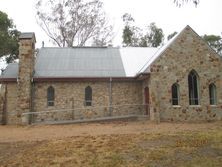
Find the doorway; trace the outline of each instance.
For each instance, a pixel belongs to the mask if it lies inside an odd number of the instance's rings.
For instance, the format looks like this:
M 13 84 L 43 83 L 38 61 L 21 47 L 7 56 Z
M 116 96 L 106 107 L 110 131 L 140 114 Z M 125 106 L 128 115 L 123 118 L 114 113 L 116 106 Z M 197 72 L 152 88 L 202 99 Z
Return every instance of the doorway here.
M 149 95 L 149 89 L 150 88 L 146 87 L 144 89 L 144 96 L 145 110 L 145 115 L 149 115 L 149 106 L 150 102 Z

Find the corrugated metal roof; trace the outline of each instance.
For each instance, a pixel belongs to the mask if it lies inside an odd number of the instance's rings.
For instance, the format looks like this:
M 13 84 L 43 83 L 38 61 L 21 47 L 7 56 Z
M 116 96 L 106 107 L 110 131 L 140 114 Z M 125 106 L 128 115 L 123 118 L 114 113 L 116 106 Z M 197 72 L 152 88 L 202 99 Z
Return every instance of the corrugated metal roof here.
M 39 49 L 36 60 L 34 77 L 41 78 L 41 77 L 45 78 L 50 77 L 50 78 L 69 77 L 134 77 L 144 66 L 152 57 L 156 53 L 158 49 L 156 48 L 149 48 L 131 47 L 121 48 L 103 47 L 99 48 L 93 47 L 59 48 L 55 48 L 43 48 Z M 18 64 L 14 63 L 8 65 L 2 77 L 7 78 L 17 78 L 18 70 Z
M 2 73 L 1 76 L 1 78 L 17 78 L 18 74 L 18 63 L 10 63 Z
M 127 47 L 125 48 L 120 48 L 120 53 L 124 67 L 126 75 L 127 76 L 135 76 L 141 69 L 146 63 L 148 61 L 149 61 L 156 52 L 159 49 L 157 48 L 139 47 Z
M 37 58 L 35 68 L 35 73 L 34 77 L 122 77 L 126 76 L 119 50 L 118 48 L 98 48 L 85 47 L 81 48 L 44 48 L 40 49 L 38 55 L 37 53 Z
M 34 77 L 41 78 L 47 78 L 82 77 L 134 77 L 140 72 L 146 71 L 149 66 L 160 54 L 168 45 L 160 49 L 156 48 L 152 48 L 142 47 L 144 48 L 136 47 L 116 48 L 108 47 L 104 47 L 98 48 L 94 47 L 58 48 L 43 48 L 39 49 L 36 60 L 35 67 L 35 72 Z M 18 64 L 14 63 L 8 65 L 2 77 L 7 78 L 16 78 L 18 73 Z

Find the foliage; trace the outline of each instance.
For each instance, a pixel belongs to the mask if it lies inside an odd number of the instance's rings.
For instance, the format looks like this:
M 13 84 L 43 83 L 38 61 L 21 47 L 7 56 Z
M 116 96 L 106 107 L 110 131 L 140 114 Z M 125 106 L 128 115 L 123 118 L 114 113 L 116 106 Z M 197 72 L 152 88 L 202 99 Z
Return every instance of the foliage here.
M 163 31 L 162 29 L 157 27 L 155 23 L 154 22 L 152 23 L 148 26 L 148 31 L 146 35 L 141 38 L 142 40 L 141 46 L 145 47 L 149 46 L 150 47 L 157 47 L 161 45 L 162 43 L 163 45 L 164 37 Z
M 168 41 L 174 37 L 177 33 L 175 30 L 174 32 L 168 35 L 167 38 Z
M 197 7 L 197 6 L 200 2 L 200 0 L 174 0 L 174 2 L 176 5 L 176 6 L 180 7 L 184 5 L 184 3 L 192 2 L 196 7 Z
M 157 27 L 154 22 L 149 25 L 147 30 L 144 30 L 134 25 L 135 20 L 134 19 L 130 14 L 126 13 L 127 14 L 124 14 L 122 18 L 124 23 L 125 23 L 125 26 L 123 30 L 123 36 L 122 34 L 123 42 L 123 46 L 125 47 L 129 46 L 138 47 L 157 47 L 161 45 L 163 41 L 164 37 L 164 35 L 162 29 Z
M 6 56 L 6 62 L 9 63 L 18 58 L 18 47 L 19 49 L 18 41 L 18 37 L 20 33 L 18 30 L 16 30 L 12 20 L 9 19 L 7 14 L 3 12 L 0 11 L 0 57 Z
M 123 31 L 122 39 L 123 37 L 123 43 L 124 47 L 130 46 L 133 47 L 139 46 L 139 33 L 140 29 L 134 25 L 133 26 L 134 22 L 134 19 L 129 13 L 125 13 L 122 17 L 123 21 L 125 24 Z
M 204 35 L 203 38 L 211 47 L 213 49 L 219 54 L 222 56 L 222 37 L 214 35 Z
M 84 1 L 86 0 L 38 0 L 36 4 L 37 16 L 37 22 L 46 33 L 50 37 L 52 41 L 60 47 L 85 46 L 87 42 L 94 42 L 94 44 L 104 45 L 111 41 L 113 27 L 109 25 L 104 11 L 103 10 L 103 3 L 98 0 Z M 44 7 L 47 6 L 47 8 Z

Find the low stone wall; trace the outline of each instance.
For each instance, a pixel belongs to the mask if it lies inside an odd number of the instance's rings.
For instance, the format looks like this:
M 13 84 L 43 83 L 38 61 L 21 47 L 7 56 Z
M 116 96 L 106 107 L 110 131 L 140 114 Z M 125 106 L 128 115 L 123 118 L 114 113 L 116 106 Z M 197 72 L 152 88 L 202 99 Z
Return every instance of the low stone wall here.
M 77 120 L 92 119 L 106 117 L 115 116 L 119 116 L 138 115 L 143 115 L 145 110 L 145 106 L 141 105 L 131 105 L 133 106 L 128 105 L 124 105 L 122 106 L 118 106 L 108 107 L 110 106 L 104 107 L 86 107 L 78 109 L 70 110 L 67 109 L 67 110 L 43 112 L 39 112 L 35 114 L 32 114 L 29 116 L 32 123 L 42 122 L 53 121 L 60 121 Z

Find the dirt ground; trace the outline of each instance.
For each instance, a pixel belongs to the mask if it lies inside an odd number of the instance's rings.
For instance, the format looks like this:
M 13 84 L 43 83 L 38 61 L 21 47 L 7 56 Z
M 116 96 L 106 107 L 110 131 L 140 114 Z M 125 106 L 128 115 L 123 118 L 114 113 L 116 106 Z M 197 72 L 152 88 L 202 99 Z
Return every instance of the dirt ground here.
M 103 123 L 78 124 L 68 125 L 47 125 L 25 126 L 0 126 L 0 142 L 7 142 L 30 141 L 36 141 L 56 139 L 67 138 L 65 137 L 82 136 L 90 135 L 93 136 L 103 135 L 120 134 L 129 134 L 152 133 L 156 134 L 161 133 L 173 133 L 187 131 L 198 131 L 214 129 L 220 127 L 220 122 L 208 123 L 162 123 L 158 124 L 146 121 L 125 122 Z
M 60 166 L 86 166 L 100 167 L 127 166 L 131 167 L 149 166 L 154 167 L 161 166 L 199 166 L 203 167 L 214 166 L 221 166 L 222 162 L 222 122 L 200 123 L 162 123 L 158 124 L 145 121 L 139 121 L 137 122 L 123 122 L 101 123 L 63 125 L 13 126 L 0 126 L 0 166 Z

